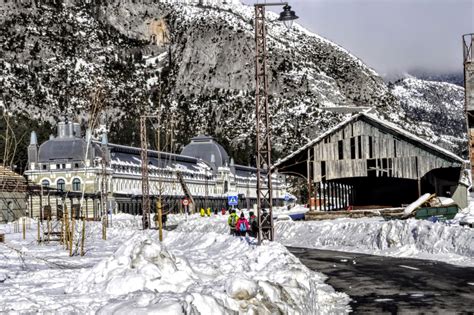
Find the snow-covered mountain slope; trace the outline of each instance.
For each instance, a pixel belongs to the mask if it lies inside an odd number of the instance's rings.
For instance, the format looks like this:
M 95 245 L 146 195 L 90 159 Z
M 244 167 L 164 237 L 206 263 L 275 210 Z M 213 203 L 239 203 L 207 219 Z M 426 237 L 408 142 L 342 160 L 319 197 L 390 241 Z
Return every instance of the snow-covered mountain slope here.
M 406 117 L 418 124 L 405 127 L 419 134 L 423 134 L 430 140 L 454 151 L 459 154 L 463 155 L 464 144 L 466 140 L 463 136 L 466 132 L 466 128 L 464 112 L 464 89 L 456 85 L 443 82 L 426 81 L 413 78 L 406 78 L 390 85 L 391 92 L 399 99 L 401 107 Z
M 102 107 L 106 108 L 111 132 L 110 141 L 134 145 L 138 144 L 138 114 L 156 112 L 161 105 L 163 113 L 162 130 L 168 129 L 174 118 L 177 141 L 177 149 L 198 133 L 205 133 L 216 137 L 240 163 L 251 163 L 254 155 L 254 50 L 253 7 L 243 5 L 237 0 L 225 0 L 109 1 L 59 0 L 58 1 L 0 2 L 0 76 L 6 107 L 18 114 L 17 125 L 23 125 L 25 120 L 54 122 L 57 117 L 67 112 L 76 113 L 86 125 L 91 106 L 91 94 L 97 91 L 99 85 L 103 95 Z M 417 125 L 400 107 L 400 103 L 377 73 L 339 46 L 297 25 L 290 31 L 276 21 L 277 16 L 268 12 L 268 60 L 270 96 L 275 150 L 275 158 L 294 149 L 316 135 L 339 122 L 345 116 L 326 110 L 334 106 L 374 106 L 380 114 L 402 125 Z M 425 130 L 413 129 L 432 140 Z M 47 134 L 40 134 L 40 141 L 44 140 Z M 440 134 L 453 135 L 450 130 Z

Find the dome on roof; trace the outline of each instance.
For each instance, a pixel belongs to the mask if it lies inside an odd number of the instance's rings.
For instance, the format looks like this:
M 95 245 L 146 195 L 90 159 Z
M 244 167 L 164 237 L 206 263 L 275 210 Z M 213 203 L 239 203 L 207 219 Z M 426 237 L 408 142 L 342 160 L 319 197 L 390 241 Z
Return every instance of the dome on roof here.
M 229 157 L 227 153 L 224 148 L 211 137 L 209 136 L 200 135 L 196 137 L 192 138 L 190 143 L 184 147 L 181 153 L 183 155 L 201 159 L 206 162 L 216 167 L 225 166 L 229 161 Z
M 38 162 L 49 162 L 55 160 L 61 160 L 80 161 L 84 160 L 86 149 L 86 143 L 83 139 L 77 138 L 54 138 L 56 139 L 49 140 L 45 142 L 39 147 Z M 97 152 L 98 148 L 94 144 L 95 152 L 97 154 L 101 154 Z M 89 159 L 92 154 L 91 150 L 89 150 Z

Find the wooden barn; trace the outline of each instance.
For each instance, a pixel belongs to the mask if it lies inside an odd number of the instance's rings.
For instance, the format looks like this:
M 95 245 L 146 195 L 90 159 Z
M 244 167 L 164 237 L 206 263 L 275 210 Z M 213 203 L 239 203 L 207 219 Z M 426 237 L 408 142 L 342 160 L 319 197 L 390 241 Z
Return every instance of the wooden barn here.
M 467 186 L 466 169 L 469 163 L 451 152 L 430 143 L 392 124 L 366 113 L 360 113 L 341 123 L 275 164 L 273 169 L 280 173 L 304 177 L 308 183 L 309 194 L 319 210 L 332 210 L 349 208 L 396 207 L 410 203 L 426 192 L 435 193 L 439 196 L 452 197 L 461 208 L 467 206 Z

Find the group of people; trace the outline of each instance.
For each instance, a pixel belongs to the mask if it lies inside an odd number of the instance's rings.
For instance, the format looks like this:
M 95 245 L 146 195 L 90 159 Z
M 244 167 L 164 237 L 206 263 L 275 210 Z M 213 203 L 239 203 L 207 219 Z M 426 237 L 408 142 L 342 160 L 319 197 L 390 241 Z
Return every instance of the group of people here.
M 218 208 L 214 208 L 214 210 L 210 209 L 212 208 L 207 208 L 206 210 L 203 208 L 201 208 L 200 211 L 200 215 L 201 217 L 205 217 L 207 215 L 209 218 L 214 212 L 214 215 L 218 215 Z M 223 215 L 225 215 L 226 211 L 226 209 L 224 208 L 222 208 L 221 213 Z
M 241 213 L 240 218 L 237 214 L 235 209 L 231 209 L 228 220 L 228 224 L 230 228 L 230 234 L 238 236 L 246 236 L 247 234 L 252 237 L 257 237 L 258 229 L 258 223 L 256 215 L 251 210 L 249 213 L 249 219 L 246 218 L 244 212 Z

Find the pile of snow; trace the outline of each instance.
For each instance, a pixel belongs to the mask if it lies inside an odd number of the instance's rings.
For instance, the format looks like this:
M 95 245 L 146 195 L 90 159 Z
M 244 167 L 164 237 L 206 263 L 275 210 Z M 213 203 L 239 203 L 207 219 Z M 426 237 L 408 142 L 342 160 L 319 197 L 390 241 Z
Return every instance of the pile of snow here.
M 386 221 L 376 218 L 368 219 L 341 219 L 321 221 L 299 222 L 279 222 L 276 226 L 275 234 L 278 241 L 288 246 L 315 248 L 391 256 L 420 258 L 437 260 L 462 265 L 474 266 L 474 230 L 457 225 L 451 225 L 439 222 L 433 223 L 428 221 L 411 219 Z
M 341 219 L 318 221 L 303 221 L 297 222 L 284 220 L 275 222 L 275 236 L 277 241 L 286 246 L 302 247 L 362 253 L 387 256 L 396 256 L 437 260 L 460 265 L 474 266 L 474 229 L 453 224 L 449 224 L 440 222 L 434 223 L 428 221 L 411 219 L 386 221 L 381 218 L 345 219 Z M 226 234 L 230 233 L 225 218 L 210 218 L 205 220 L 190 220 L 179 225 L 177 230 L 181 232 L 188 232 L 197 231 L 205 233 L 210 231 Z
M 171 233 L 167 234 L 163 245 L 146 235 L 138 235 L 127 241 L 110 257 L 102 261 L 93 268 L 84 272 L 67 292 L 72 292 L 91 295 L 106 295 L 107 304 L 101 307 L 99 313 L 107 314 L 112 313 L 128 314 L 146 312 L 159 312 L 165 314 L 221 314 L 238 312 L 248 314 L 268 314 L 272 313 L 295 314 L 311 314 L 346 311 L 348 298 L 345 294 L 337 293 L 329 286 L 324 283 L 325 277 L 313 272 L 305 267 L 279 243 L 268 243 L 261 246 L 255 246 L 242 239 L 211 233 L 204 235 L 200 233 Z
M 474 227 L 474 201 L 471 196 L 470 200 L 469 207 L 459 212 L 452 221 L 454 223 L 460 223 L 458 224 Z

